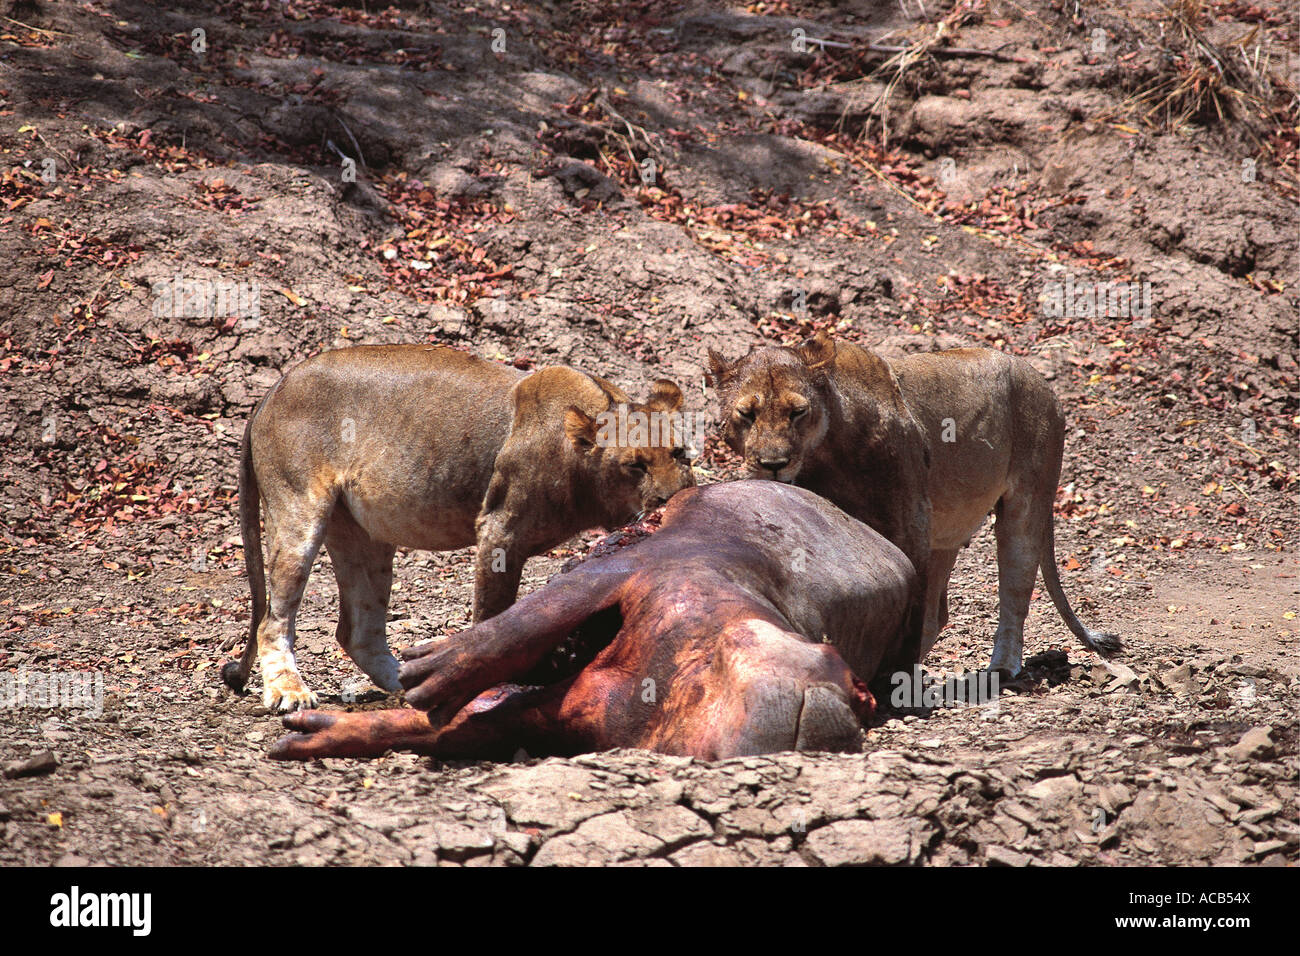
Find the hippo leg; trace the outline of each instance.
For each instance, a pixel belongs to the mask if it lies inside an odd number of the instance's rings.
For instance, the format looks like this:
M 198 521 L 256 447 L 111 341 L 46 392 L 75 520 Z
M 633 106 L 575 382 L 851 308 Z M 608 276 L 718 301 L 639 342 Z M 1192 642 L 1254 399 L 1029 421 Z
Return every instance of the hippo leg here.
M 430 723 L 437 727 L 448 724 L 481 691 L 524 675 L 589 618 L 619 601 L 623 584 L 632 573 L 629 568 L 620 572 L 607 565 L 593 570 L 581 567 L 556 579 L 498 615 L 452 637 L 408 650 L 399 675 L 410 705 L 428 711 Z
M 574 753 L 559 712 L 561 703 L 573 679 L 545 687 L 522 687 L 502 684 L 476 697 L 444 727 L 434 728 L 423 711 L 408 709 L 356 712 L 301 711 L 284 717 L 283 724 L 291 731 L 274 744 L 269 753 L 273 759 L 306 760 L 328 757 L 376 758 L 388 751 L 405 751 L 443 758 L 509 759 L 521 746 L 536 754 Z
M 283 720 L 284 725 L 293 732 L 284 736 L 272 746 L 269 755 L 275 759 L 307 760 L 329 757 L 374 758 L 390 750 L 406 750 L 425 754 L 436 741 L 437 734 L 422 711 L 407 709 L 354 712 L 300 711 L 287 715 Z

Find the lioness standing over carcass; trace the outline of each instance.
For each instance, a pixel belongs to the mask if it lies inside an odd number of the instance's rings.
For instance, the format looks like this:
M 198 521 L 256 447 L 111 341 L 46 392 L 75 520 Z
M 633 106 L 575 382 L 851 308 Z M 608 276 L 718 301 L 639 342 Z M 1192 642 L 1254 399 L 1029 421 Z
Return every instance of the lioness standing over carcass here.
M 1073 612 L 1061 586 L 1054 554 L 1053 505 L 1063 457 L 1065 421 L 1051 387 L 1027 361 L 989 349 L 961 349 L 913 355 L 888 363 L 866 349 L 820 334 L 797 348 L 762 347 L 731 363 L 710 348 L 711 379 L 719 392 L 724 439 L 745 458 L 749 475 L 795 483 L 814 490 L 885 535 L 911 556 L 907 544 L 895 538 L 899 506 L 925 496 L 930 505 L 928 566 L 916 565 L 926 584 L 921 656 L 929 651 L 947 620 L 947 585 L 957 556 L 993 510 L 996 514 L 1000 613 L 990 668 L 1013 675 L 1021 670 L 1024 624 L 1038 569 L 1064 622 L 1086 647 L 1108 657 L 1121 650 L 1118 636 L 1085 628 Z M 894 426 L 890 438 L 875 423 L 896 419 L 900 396 L 929 449 L 928 477 L 923 482 L 894 469 L 893 485 L 880 484 L 875 467 L 863 469 L 862 462 L 897 460 L 917 431 Z
M 281 711 L 317 704 L 298 673 L 293 651 L 295 619 L 310 571 L 322 542 L 329 551 L 339 590 L 338 644 L 379 687 L 398 691 L 398 665 L 386 643 L 385 626 L 396 546 L 446 551 L 477 544 L 473 618 L 478 623 L 514 603 L 524 562 L 591 526 L 617 527 L 695 483 L 676 423 L 682 392 L 669 380 L 654 382 L 647 404 L 633 404 L 623 391 L 601 378 L 560 365 L 526 373 L 443 346 L 361 346 L 322 353 L 292 368 L 271 390 L 250 416 L 241 447 L 240 520 L 253 603 L 248 643 L 241 659 L 221 671 L 228 685 L 241 690 L 260 656 L 265 706 Z M 607 416 L 638 414 L 668 423 L 662 428 L 604 428 Z M 259 501 L 265 509 L 269 560 L 269 608 L 262 560 Z

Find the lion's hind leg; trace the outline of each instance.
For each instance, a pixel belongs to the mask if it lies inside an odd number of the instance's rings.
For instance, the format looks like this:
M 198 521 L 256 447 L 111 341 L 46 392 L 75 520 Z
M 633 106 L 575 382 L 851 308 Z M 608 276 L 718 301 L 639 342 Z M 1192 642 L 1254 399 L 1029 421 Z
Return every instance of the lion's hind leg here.
M 995 525 L 999 576 L 999 618 L 989 670 L 1001 672 L 1013 677 L 1021 671 L 1023 651 L 1023 631 L 1039 567 L 1038 525 L 1041 519 L 1029 497 L 1006 494 L 997 504 Z
M 269 598 L 267 613 L 259 625 L 257 636 L 257 651 L 263 682 L 263 702 L 268 709 L 284 711 L 316 706 L 316 696 L 306 686 L 299 673 L 294 653 L 296 618 L 311 569 L 320 548 L 332 502 L 320 501 L 299 501 L 291 507 L 276 508 L 274 520 L 270 522 L 268 576 Z
M 339 591 L 339 617 L 336 636 L 340 646 L 356 664 L 377 686 L 390 693 L 400 691 L 401 687 L 398 677 L 399 665 L 389 648 L 386 638 L 386 620 L 391 590 L 394 547 L 370 537 L 341 506 L 331 518 L 324 540 L 334 568 Z

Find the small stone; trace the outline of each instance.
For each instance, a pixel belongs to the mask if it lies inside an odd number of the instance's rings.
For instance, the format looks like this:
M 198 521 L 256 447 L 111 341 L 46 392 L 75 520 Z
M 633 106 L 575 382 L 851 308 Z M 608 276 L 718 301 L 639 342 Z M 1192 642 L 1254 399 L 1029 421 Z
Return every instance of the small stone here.
M 906 863 L 912 854 L 912 840 L 907 829 L 895 821 L 871 821 L 854 819 L 835 822 L 810 833 L 804 846 L 813 858 L 825 866 L 871 865 L 875 864 L 894 865 Z
M 493 847 L 493 834 L 482 828 L 470 827 L 456 823 L 437 823 L 435 828 L 440 858 L 464 863 L 476 855 L 490 853 Z
M 528 833 L 517 831 L 505 831 L 494 834 L 494 838 L 497 844 L 513 852 L 522 858 L 526 857 L 533 840 Z
M 1274 743 L 1271 737 L 1271 727 L 1262 726 L 1253 728 L 1245 733 L 1237 744 L 1227 749 L 1227 754 L 1231 757 L 1238 760 L 1245 760 L 1266 759 L 1272 756 L 1274 751 Z
M 1104 689 L 1108 693 L 1114 693 L 1121 690 L 1136 691 L 1140 682 L 1137 674 L 1126 665 L 1112 662 L 1106 662 L 1101 665 L 1113 679 Z
M 1221 811 L 1231 820 L 1238 812 L 1237 805 L 1223 796 L 1215 792 L 1206 790 L 1204 793 L 1205 799 Z
M 1232 800 L 1243 807 L 1249 808 L 1258 806 L 1261 800 L 1260 795 L 1245 788 L 1237 786 L 1229 786 L 1227 789 L 1227 795 Z
M 1123 808 L 1131 803 L 1133 798 L 1128 788 L 1121 784 L 1116 783 L 1102 787 L 1099 794 L 1099 802 L 1103 808 L 1112 815 L 1116 814 Z
M 1268 677 L 1269 673 L 1267 669 L 1256 665 L 1241 663 L 1229 665 L 1226 669 L 1227 673 L 1256 679 Z
M 1242 813 L 1241 820 L 1250 824 L 1257 824 L 1281 812 L 1282 808 L 1281 804 L 1275 803 Z
M 4 772 L 5 777 L 12 779 L 49 774 L 58 768 L 58 761 L 52 751 L 43 751 L 23 760 L 13 761 L 5 765 Z
M 986 850 L 986 862 L 992 866 L 1024 867 L 1029 865 L 1032 861 L 1029 856 L 1000 845 L 991 845 Z
M 1201 688 L 1200 682 L 1194 677 L 1191 665 L 1185 663 L 1159 676 L 1160 682 L 1169 689 L 1184 696 L 1190 696 L 1199 693 Z
M 1254 845 L 1253 852 L 1253 856 L 1258 859 L 1277 851 L 1283 849 L 1287 846 L 1286 842 L 1281 840 L 1268 840 L 1270 841 L 1259 842 Z
M 1259 827 L 1244 821 L 1238 821 L 1238 827 L 1255 841 L 1263 841 L 1268 835 Z
M 1023 805 L 1013 801 L 1008 800 L 998 805 L 1006 814 L 1024 825 L 1032 832 L 1036 832 L 1040 828 L 1041 818 Z M 1109 808 L 1113 812 L 1117 808 Z

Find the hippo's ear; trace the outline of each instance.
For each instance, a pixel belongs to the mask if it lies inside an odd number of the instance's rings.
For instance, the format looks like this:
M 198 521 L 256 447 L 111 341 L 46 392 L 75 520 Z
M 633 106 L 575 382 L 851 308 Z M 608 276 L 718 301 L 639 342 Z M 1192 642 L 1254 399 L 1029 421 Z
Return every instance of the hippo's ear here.
M 658 411 L 673 412 L 681 408 L 684 400 L 681 390 L 674 382 L 666 379 L 660 379 L 653 382 L 646 404 L 648 408 Z
M 796 347 L 796 351 L 810 369 L 817 370 L 828 368 L 834 361 L 836 350 L 835 342 L 827 332 L 823 331 Z
M 565 434 L 576 449 L 581 452 L 587 451 L 596 444 L 598 432 L 597 420 L 575 406 L 570 405 L 565 413 L 564 422 Z
M 705 381 L 708 386 L 718 388 L 734 377 L 735 364 L 726 359 L 722 354 L 710 347 L 707 351 L 709 369 L 705 374 Z

